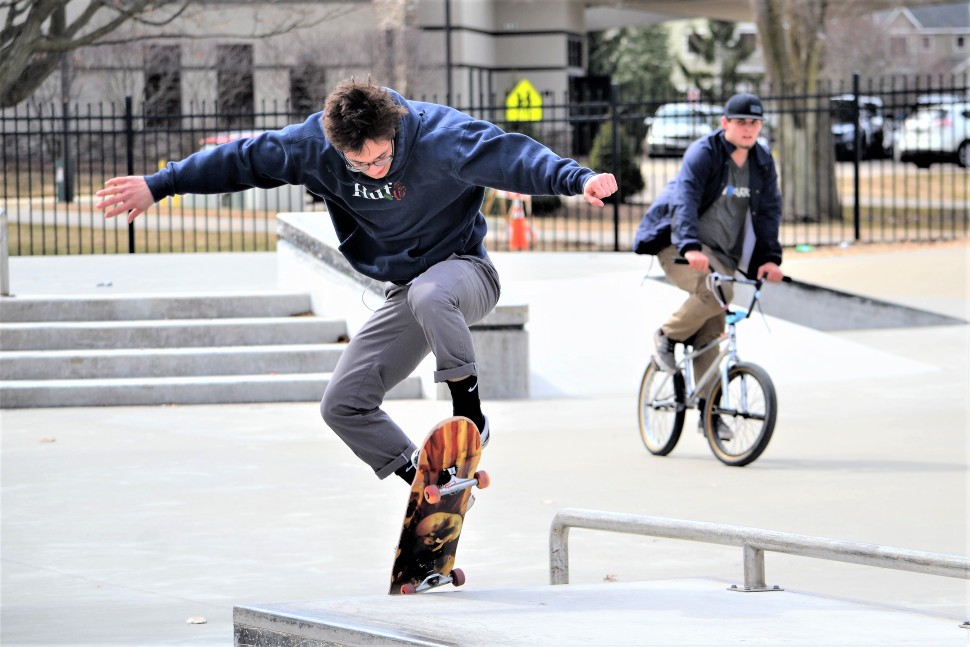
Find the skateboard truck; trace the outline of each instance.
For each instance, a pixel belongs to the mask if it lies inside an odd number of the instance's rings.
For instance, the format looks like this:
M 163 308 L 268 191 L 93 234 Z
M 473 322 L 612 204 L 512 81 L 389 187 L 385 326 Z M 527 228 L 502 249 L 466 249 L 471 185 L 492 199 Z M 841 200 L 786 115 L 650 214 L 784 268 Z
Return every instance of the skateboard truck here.
M 461 569 L 456 568 L 451 571 L 449 575 L 445 575 L 438 573 L 434 573 L 430 575 L 417 585 L 410 584 L 405 584 L 401 586 L 401 594 L 407 595 L 421 592 L 442 586 L 450 583 L 457 587 L 462 586 L 465 582 L 465 575 Z
M 433 504 L 439 502 L 442 496 L 448 496 L 476 486 L 480 489 L 484 489 L 489 486 L 490 480 L 486 471 L 479 471 L 475 473 L 473 478 L 453 478 L 444 485 L 440 486 L 434 485 L 429 485 L 425 488 L 424 493 L 425 500 L 429 503 Z

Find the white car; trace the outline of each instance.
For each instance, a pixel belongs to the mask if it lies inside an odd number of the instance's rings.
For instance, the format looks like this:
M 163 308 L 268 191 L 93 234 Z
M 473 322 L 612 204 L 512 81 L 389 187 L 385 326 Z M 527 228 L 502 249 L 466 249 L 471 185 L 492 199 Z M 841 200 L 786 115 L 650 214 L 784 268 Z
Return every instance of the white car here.
M 648 128 L 644 144 L 645 151 L 649 157 L 681 156 L 692 142 L 715 131 L 720 126 L 720 117 L 723 113 L 723 107 L 697 102 L 684 103 L 670 103 L 661 105 L 652 117 L 647 117 L 644 121 Z
M 899 133 L 898 148 L 899 161 L 912 162 L 922 168 L 928 168 L 933 162 L 953 162 L 964 168 L 970 167 L 970 102 L 932 105 L 920 107 L 904 121 Z

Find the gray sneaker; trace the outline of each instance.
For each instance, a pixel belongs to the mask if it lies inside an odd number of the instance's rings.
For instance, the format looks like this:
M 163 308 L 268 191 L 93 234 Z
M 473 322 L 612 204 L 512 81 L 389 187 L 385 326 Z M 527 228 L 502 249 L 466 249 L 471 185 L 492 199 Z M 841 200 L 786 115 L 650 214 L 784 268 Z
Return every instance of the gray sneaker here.
M 654 359 L 660 369 L 666 372 L 672 373 L 677 372 L 675 352 L 676 342 L 670 339 L 662 333 L 662 329 L 658 329 L 654 335 L 654 342 L 655 346 Z
M 731 441 L 734 437 L 734 432 L 724 421 L 717 417 L 715 422 L 717 435 L 720 440 L 726 442 Z M 703 434 L 704 432 L 703 418 L 698 418 L 698 432 Z
M 734 432 L 724 421 L 717 417 L 716 426 L 716 432 L 719 439 L 725 442 L 731 441 L 734 437 Z

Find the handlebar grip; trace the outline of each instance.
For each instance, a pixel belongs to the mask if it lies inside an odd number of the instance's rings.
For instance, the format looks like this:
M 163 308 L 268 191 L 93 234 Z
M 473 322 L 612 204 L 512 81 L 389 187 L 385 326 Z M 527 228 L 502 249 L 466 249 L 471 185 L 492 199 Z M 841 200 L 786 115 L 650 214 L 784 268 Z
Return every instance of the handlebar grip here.
M 685 258 L 681 257 L 678 257 L 674 259 L 674 263 L 677 264 L 684 265 L 688 265 L 689 261 Z

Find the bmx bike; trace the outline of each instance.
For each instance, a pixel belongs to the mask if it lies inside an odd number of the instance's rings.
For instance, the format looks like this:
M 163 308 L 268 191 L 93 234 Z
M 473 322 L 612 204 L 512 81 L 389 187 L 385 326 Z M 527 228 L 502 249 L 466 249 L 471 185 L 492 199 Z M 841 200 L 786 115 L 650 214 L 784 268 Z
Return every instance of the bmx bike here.
M 777 413 L 777 394 L 767 371 L 756 364 L 740 361 L 736 325 L 749 318 L 760 300 L 763 281 L 729 276 L 712 271 L 707 276 L 707 286 L 715 295 L 726 315 L 726 332 L 700 349 L 685 344 L 673 373 L 662 370 L 652 357 L 645 370 L 638 395 L 638 414 L 641 439 L 649 452 L 663 457 L 672 451 L 680 438 L 687 409 L 699 408 L 702 430 L 716 458 L 728 466 L 745 466 L 757 459 L 765 450 L 773 434 Z M 727 282 L 753 286 L 753 292 L 747 308 L 728 303 L 720 286 Z M 716 347 L 720 348 L 718 358 L 701 377 L 695 379 L 692 359 Z

